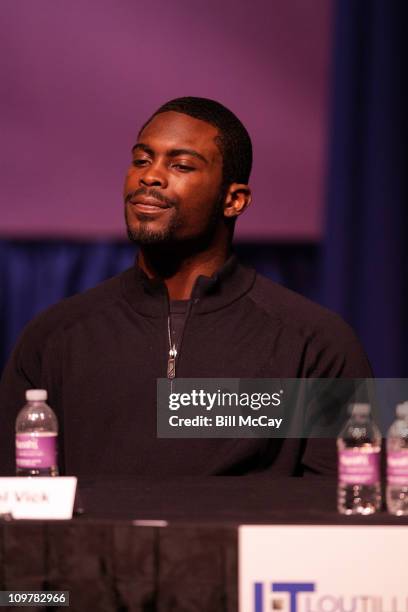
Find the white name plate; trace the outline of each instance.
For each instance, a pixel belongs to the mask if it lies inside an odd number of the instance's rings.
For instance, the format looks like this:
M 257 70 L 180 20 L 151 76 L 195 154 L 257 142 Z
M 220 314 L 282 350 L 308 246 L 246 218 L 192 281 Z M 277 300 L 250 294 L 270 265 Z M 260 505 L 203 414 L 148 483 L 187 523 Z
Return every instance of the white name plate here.
M 388 525 L 357 525 L 270 525 L 239 526 L 239 612 L 325 612 L 408 612 L 408 566 L 407 561 L 408 539 L 408 525 Z
M 72 518 L 77 482 L 77 477 L 5 477 L 0 479 L 0 514 L 9 514 L 15 519 L 24 519 L 59 520 Z

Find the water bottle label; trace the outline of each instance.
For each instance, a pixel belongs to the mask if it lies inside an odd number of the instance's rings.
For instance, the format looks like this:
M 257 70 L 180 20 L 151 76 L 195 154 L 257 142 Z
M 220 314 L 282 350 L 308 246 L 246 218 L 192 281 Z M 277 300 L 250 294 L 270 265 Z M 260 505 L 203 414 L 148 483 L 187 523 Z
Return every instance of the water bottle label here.
M 57 465 L 57 433 L 23 434 L 20 433 L 16 435 L 16 466 L 19 468 L 49 468 Z
M 408 486 L 408 450 L 402 450 L 387 453 L 387 481 L 389 485 L 397 485 Z
M 378 451 L 369 452 L 356 449 L 344 449 L 339 452 L 339 480 L 341 484 L 356 484 L 373 485 L 379 482 L 380 452 Z

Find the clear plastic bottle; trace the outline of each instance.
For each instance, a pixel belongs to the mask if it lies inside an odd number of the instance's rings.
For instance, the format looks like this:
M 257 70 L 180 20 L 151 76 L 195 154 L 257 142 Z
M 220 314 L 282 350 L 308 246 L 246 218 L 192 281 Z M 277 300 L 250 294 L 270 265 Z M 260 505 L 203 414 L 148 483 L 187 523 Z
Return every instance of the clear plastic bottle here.
M 21 476 L 58 476 L 57 447 L 58 424 L 56 415 L 47 403 L 47 391 L 40 389 L 26 390 L 26 404 L 19 413 L 16 420 L 16 475 Z
M 387 479 L 386 496 L 387 508 L 390 513 L 399 516 L 408 515 L 408 401 L 396 406 L 396 419 L 391 426 L 387 434 Z
M 338 454 L 338 491 L 337 506 L 340 513 L 349 515 L 354 514 L 370 514 L 380 509 L 381 503 L 380 463 L 381 441 L 381 433 L 371 417 L 371 409 L 369 404 L 352 404 L 349 409 L 351 416 L 345 425 L 337 440 Z

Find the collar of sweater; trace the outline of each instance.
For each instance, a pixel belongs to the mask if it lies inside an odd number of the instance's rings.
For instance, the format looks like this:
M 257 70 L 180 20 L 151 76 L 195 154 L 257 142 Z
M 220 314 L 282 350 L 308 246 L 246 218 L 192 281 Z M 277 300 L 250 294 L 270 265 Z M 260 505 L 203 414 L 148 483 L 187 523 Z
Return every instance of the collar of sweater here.
M 201 275 L 197 278 L 192 292 L 191 299 L 194 306 L 194 312 L 202 314 L 223 308 L 245 295 L 251 288 L 255 280 L 256 273 L 253 269 L 245 267 L 239 263 L 235 255 L 231 255 L 219 271 L 210 277 Z M 169 300 L 166 285 L 162 280 L 149 279 L 139 267 L 136 265 L 122 274 L 121 281 L 122 293 L 131 306 L 140 313 L 152 317 L 168 316 L 169 306 Z

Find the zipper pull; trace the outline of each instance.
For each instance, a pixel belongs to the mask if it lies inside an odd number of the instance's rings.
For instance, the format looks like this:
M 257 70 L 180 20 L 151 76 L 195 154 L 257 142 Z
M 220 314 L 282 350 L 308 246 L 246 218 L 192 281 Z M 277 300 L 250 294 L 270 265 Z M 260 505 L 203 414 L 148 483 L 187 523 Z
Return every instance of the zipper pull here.
M 170 348 L 167 366 L 167 378 L 171 379 L 175 378 L 175 365 L 176 361 L 177 351 L 174 345 Z
M 168 332 L 169 350 L 167 366 L 167 379 L 175 379 L 175 367 L 177 354 L 177 350 L 175 345 L 172 341 L 171 335 L 170 316 L 168 316 L 167 322 Z

